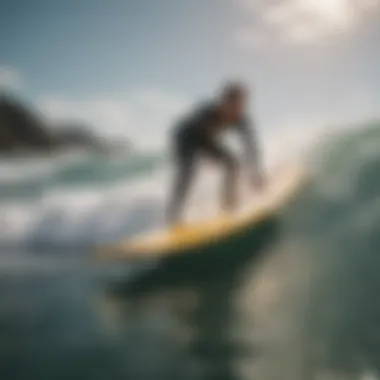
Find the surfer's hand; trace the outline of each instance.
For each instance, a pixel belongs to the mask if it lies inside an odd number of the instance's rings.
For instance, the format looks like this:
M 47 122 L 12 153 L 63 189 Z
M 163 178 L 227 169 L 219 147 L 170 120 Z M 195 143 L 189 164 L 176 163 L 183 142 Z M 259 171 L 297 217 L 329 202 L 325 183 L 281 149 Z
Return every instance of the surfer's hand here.
M 263 175 L 259 172 L 258 172 L 253 175 L 251 183 L 252 183 L 253 190 L 258 191 L 263 191 L 265 187 L 265 181 Z

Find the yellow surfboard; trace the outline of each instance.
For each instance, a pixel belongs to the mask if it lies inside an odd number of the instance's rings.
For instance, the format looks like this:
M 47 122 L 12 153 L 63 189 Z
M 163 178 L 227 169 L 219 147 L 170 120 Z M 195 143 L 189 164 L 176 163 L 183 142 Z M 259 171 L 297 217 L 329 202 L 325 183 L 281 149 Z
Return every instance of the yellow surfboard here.
M 158 230 L 142 234 L 133 238 L 103 247 L 97 250 L 97 258 L 103 260 L 129 260 L 147 258 L 156 258 L 169 256 L 193 249 L 201 248 L 215 241 L 222 241 L 243 229 L 252 226 L 277 212 L 293 196 L 304 181 L 306 173 L 300 166 L 291 165 L 274 174 L 270 179 L 265 191 L 252 197 L 249 202 L 245 202 L 241 210 L 233 213 L 220 215 L 205 221 L 199 221 L 176 227 Z

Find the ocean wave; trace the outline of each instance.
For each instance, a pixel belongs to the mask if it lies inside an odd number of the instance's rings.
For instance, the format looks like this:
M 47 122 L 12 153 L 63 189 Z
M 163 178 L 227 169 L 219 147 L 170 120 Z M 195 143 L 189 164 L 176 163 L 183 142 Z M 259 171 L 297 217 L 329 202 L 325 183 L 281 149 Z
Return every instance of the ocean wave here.
M 378 273 L 379 264 L 380 182 L 378 175 L 380 167 L 380 125 L 374 124 L 338 134 L 323 144 L 314 152 L 312 177 L 308 185 L 281 217 L 282 234 L 261 265 L 248 277 L 250 282 L 241 298 L 247 321 L 255 321 L 253 334 L 262 347 L 272 348 L 251 364 L 249 370 L 259 378 L 299 379 L 304 378 L 376 378 L 379 372 L 377 328 L 380 311 L 377 301 L 380 284 Z
M 163 156 L 151 156 L 109 158 L 81 156 L 62 159 L 51 162 L 45 162 L 9 164 L 0 168 L 0 194 L 8 189 L 9 193 L 0 198 L 0 245 L 8 247 L 18 247 L 85 248 L 92 245 L 121 239 L 162 224 L 164 206 L 170 184 L 170 171 Z M 316 236 L 319 232 L 326 234 L 326 222 L 343 218 L 337 229 L 344 229 L 349 220 L 358 220 L 355 215 L 363 215 L 360 220 L 374 220 L 378 212 L 377 197 L 380 183 L 377 179 L 377 173 L 380 168 L 380 153 L 377 147 L 380 141 L 380 131 L 375 124 L 351 130 L 331 138 L 310 153 L 308 164 L 313 172 L 309 185 L 298 198 L 307 200 L 301 210 L 293 212 L 304 234 Z M 218 175 L 208 171 L 203 179 L 199 179 L 193 205 L 204 213 L 214 197 L 215 183 L 219 181 Z M 9 172 L 11 180 L 5 178 L 4 171 Z M 12 170 L 12 165 L 19 165 L 16 170 Z

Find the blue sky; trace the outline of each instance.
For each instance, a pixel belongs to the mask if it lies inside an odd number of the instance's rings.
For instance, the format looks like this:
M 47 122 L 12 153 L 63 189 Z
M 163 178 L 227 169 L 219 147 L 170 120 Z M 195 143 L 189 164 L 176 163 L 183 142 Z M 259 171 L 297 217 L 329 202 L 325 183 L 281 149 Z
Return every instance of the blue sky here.
M 166 130 L 175 116 L 198 100 L 212 95 L 224 79 L 241 78 L 255 88 L 255 104 L 253 110 L 265 135 L 289 133 L 308 134 L 319 126 L 377 116 L 380 97 L 380 22 L 380 0 L 107 0 L 2 0 L 0 7 L 0 84 L 29 99 L 51 120 L 81 119 L 104 133 L 129 135 L 140 144 L 163 144 Z

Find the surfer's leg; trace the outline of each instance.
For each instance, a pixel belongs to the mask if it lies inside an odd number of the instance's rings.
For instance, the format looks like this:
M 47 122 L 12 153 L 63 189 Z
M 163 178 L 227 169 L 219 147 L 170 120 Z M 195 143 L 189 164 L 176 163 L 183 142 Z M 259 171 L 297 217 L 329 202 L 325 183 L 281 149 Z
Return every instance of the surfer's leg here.
M 175 174 L 174 182 L 170 196 L 167 214 L 167 220 L 170 224 L 174 224 L 178 222 L 185 200 L 190 188 L 193 176 L 194 168 L 195 149 L 190 142 L 184 141 L 177 141 L 174 146 Z
M 204 145 L 205 152 L 223 166 L 225 172 L 224 179 L 222 186 L 222 192 L 221 197 L 222 203 L 222 207 L 228 210 L 231 210 L 236 207 L 237 201 L 237 196 L 238 164 L 236 159 L 232 153 L 228 149 L 214 141 L 207 141 Z

